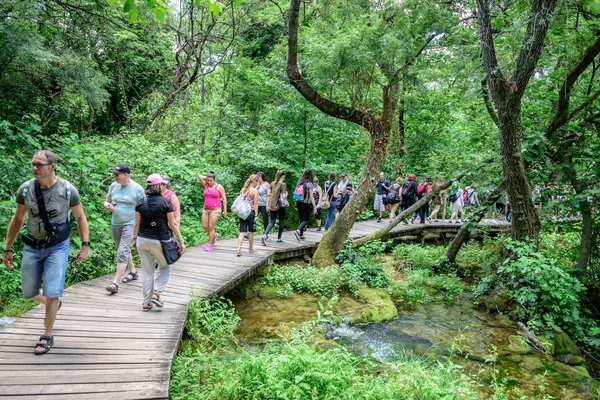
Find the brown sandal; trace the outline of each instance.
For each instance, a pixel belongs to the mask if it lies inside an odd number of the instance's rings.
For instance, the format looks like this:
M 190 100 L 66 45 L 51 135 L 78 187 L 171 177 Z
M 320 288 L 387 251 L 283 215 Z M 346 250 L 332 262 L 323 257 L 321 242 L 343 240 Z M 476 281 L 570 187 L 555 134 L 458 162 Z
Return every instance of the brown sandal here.
M 119 286 L 115 283 L 114 282 L 112 283 L 106 287 L 106 290 L 113 294 L 116 294 L 118 291 Z

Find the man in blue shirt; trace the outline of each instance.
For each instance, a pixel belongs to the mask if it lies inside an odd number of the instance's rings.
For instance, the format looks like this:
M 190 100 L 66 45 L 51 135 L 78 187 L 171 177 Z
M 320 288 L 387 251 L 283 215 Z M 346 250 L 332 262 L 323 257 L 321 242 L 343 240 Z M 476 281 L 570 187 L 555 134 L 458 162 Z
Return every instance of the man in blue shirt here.
M 385 205 L 383 200 L 387 195 L 390 189 L 390 183 L 387 179 L 386 181 L 384 172 L 380 172 L 379 177 L 377 184 L 377 192 L 375 196 L 374 205 L 374 210 L 379 211 L 379 216 L 376 222 L 381 222 L 382 217 L 385 210 Z
M 118 282 L 128 283 L 138 278 L 137 271 L 131 257 L 131 245 L 133 238 L 133 233 L 135 222 L 135 208 L 137 201 L 145 196 L 145 192 L 141 185 L 133 181 L 130 177 L 130 168 L 125 164 L 119 164 L 109 172 L 114 174 L 115 181 L 110 186 L 104 206 L 108 211 L 112 213 L 111 226 L 111 231 L 117 250 L 117 262 L 115 278 L 111 284 L 106 287 L 106 290 L 114 294 L 118 292 Z M 127 276 L 122 278 L 128 265 L 129 267 L 129 272 Z

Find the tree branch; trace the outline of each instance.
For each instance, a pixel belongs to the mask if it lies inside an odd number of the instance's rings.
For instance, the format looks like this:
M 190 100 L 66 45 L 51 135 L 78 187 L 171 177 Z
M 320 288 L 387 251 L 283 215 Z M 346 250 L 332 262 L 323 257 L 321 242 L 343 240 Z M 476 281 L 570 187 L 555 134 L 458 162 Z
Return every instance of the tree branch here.
M 499 124 L 498 117 L 496 112 L 490 100 L 488 87 L 487 78 L 483 78 L 481 82 L 481 85 L 484 103 L 488 113 L 495 124 L 497 127 Z
M 306 82 L 299 71 L 297 56 L 298 34 L 298 20 L 300 0 L 292 0 L 290 5 L 289 16 L 288 56 L 287 61 L 287 75 L 292 86 L 297 89 L 301 95 L 318 109 L 326 114 L 340 119 L 349 121 L 361 126 L 366 127 L 370 131 L 376 120 L 374 116 L 370 114 L 357 109 L 344 106 L 323 97 Z
M 558 93 L 558 101 L 555 116 L 551 123 L 547 126 L 545 134 L 547 139 L 550 139 L 555 132 L 572 118 L 579 112 L 593 102 L 598 96 L 598 91 L 585 102 L 570 113 L 569 114 L 570 98 L 572 89 L 579 78 L 600 52 L 600 32 L 597 32 L 598 38 L 593 44 L 588 47 L 575 66 L 566 76 Z
M 553 11 L 556 4 L 557 0 L 534 0 L 530 12 L 531 17 L 528 23 L 523 42 L 511 80 L 510 84 L 514 85 L 512 91 L 514 100 L 520 100 L 524 93 L 532 74 L 541 54 L 543 46 L 549 26 Z

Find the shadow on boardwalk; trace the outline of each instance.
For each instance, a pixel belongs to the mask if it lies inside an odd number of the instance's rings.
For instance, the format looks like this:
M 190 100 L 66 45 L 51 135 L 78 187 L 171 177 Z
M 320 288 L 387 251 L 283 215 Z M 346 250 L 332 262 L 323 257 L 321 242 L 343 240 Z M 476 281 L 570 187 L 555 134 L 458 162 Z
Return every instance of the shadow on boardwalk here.
M 255 239 L 255 254 L 244 251 L 242 257 L 236 257 L 237 239 L 219 241 L 212 252 L 204 252 L 204 246 L 191 247 L 173 268 L 167 290 L 160 296 L 166 307 L 142 313 L 141 300 L 141 279 L 120 286 L 118 295 L 110 295 L 104 288 L 112 279 L 112 275 L 81 283 L 66 289 L 54 330 L 55 343 L 50 353 L 40 356 L 33 355 L 33 347 L 43 330 L 44 309 L 39 305 L 8 326 L 0 329 L 0 397 L 27 399 L 104 399 L 118 396 L 118 400 L 137 399 L 167 399 L 169 391 L 170 369 L 184 328 L 191 287 L 201 289 L 204 296 L 228 291 L 253 274 L 258 268 L 275 260 L 290 258 L 312 253 L 323 235 L 319 232 L 306 231 L 304 241 L 298 242 L 290 231 L 284 233 L 285 244 L 270 241 L 266 247 Z M 461 225 L 444 223 L 421 225 L 400 225 L 393 229 L 386 239 L 403 236 L 444 235 L 456 233 Z M 356 222 L 351 234 L 353 239 L 375 232 L 384 224 L 373 221 Z M 481 225 L 492 231 L 506 230 L 510 225 L 494 220 L 485 220 Z

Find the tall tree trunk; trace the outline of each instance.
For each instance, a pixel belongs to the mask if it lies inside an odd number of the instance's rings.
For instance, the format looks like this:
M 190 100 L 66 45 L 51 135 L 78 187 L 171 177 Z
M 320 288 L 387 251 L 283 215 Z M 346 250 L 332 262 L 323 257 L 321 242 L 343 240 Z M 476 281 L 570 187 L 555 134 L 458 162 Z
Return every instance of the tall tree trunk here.
M 503 70 L 504 66 L 499 64 L 495 50 L 494 37 L 491 21 L 490 3 L 486 0 L 476 0 L 480 42 L 482 51 L 482 57 L 490 92 L 496 106 L 500 136 L 501 152 L 505 183 L 510 203 L 513 210 L 513 217 L 511 235 L 515 240 L 522 240 L 527 237 L 537 239 L 541 225 L 531 198 L 531 189 L 526 176 L 521 151 L 522 136 L 521 109 L 522 98 L 541 54 L 554 8 L 558 0 L 532 0 L 526 30 L 513 73 L 509 78 Z
M 471 217 L 468 223 L 462 226 L 458 233 L 447 248 L 446 255 L 447 262 L 454 263 L 457 255 L 465 242 L 469 240 L 470 236 L 470 227 L 478 224 L 487 212 L 490 206 L 494 206 L 496 202 L 501 196 L 502 192 L 504 189 L 504 185 L 502 185 L 495 189 L 485 200 L 482 205 Z
M 379 131 L 373 132 L 370 147 L 370 152 L 363 170 L 358 188 L 355 194 L 344 208 L 332 226 L 324 235 L 318 247 L 312 260 L 312 264 L 316 266 L 327 266 L 335 263 L 335 254 L 344 247 L 345 241 L 359 214 L 363 211 L 373 189 L 385 157 L 388 143 L 390 136 L 389 128 L 381 127 Z
M 502 162 L 504 173 L 504 179 L 513 215 L 511 235 L 514 240 L 523 240 L 528 237 L 537 240 L 541 224 L 532 199 L 532 191 L 526 176 L 522 156 L 522 132 L 520 102 L 517 108 L 509 111 L 501 110 L 499 118 L 500 138 Z
M 578 270 L 582 272 L 586 271 L 592 250 L 593 228 L 593 223 L 592 208 L 586 198 L 578 202 L 582 219 L 582 229 L 579 255 L 577 265 Z M 565 157 L 567 162 L 562 168 L 574 189 L 576 194 L 582 194 L 586 188 L 578 178 L 576 170 L 574 169 L 571 157 Z

